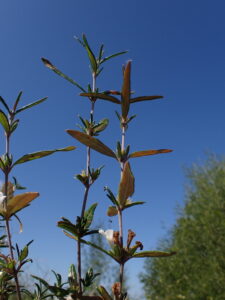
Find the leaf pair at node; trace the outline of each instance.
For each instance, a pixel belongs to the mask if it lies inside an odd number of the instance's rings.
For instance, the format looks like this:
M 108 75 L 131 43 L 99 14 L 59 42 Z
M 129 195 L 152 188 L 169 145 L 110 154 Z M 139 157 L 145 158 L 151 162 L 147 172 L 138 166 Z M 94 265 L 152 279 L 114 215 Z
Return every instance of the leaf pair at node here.
M 82 218 L 78 216 L 76 222 L 76 224 L 74 224 L 67 219 L 63 217 L 61 222 L 60 220 L 57 224 L 58 227 L 62 228 L 64 233 L 71 238 L 75 238 L 75 239 L 83 237 L 87 235 L 93 234 L 99 232 L 96 230 L 89 230 L 93 220 L 95 210 L 97 206 L 97 203 L 94 203 L 89 209 L 85 211 L 84 215 Z
M 131 61 L 128 61 L 128 62 L 123 69 L 123 81 L 122 88 L 121 92 L 113 93 L 122 95 L 120 100 L 114 96 L 110 95 L 108 94 L 110 93 L 82 93 L 79 95 L 86 97 L 106 100 L 121 105 L 121 116 L 119 115 L 120 121 L 121 119 L 121 124 L 126 125 L 132 120 L 135 116 L 128 118 L 129 108 L 130 110 L 130 104 L 143 101 L 154 100 L 163 98 L 163 96 L 153 95 L 155 96 L 143 96 L 132 98 L 131 97 L 132 93 L 131 88 L 131 83 L 130 79 L 131 73 Z
M 17 127 L 19 123 L 19 121 L 18 119 L 14 120 L 15 116 L 19 113 L 30 108 L 39 104 L 47 100 L 47 97 L 43 98 L 39 100 L 24 106 L 20 108 L 17 108 L 18 105 L 22 95 L 22 92 L 20 92 L 17 97 L 12 109 L 10 109 L 6 101 L 0 96 L 0 102 L 2 103 L 6 110 L 8 114 L 8 117 L 1 109 L 0 112 L 0 123 L 2 126 L 7 135 L 9 136 L 14 132 Z
M 70 135 L 81 143 L 88 147 L 89 147 L 98 152 L 107 156 L 114 157 L 112 158 L 118 159 L 118 144 L 116 153 L 98 139 L 79 131 L 73 130 L 66 130 L 69 135 Z M 160 149 L 158 150 L 149 150 L 139 151 L 132 153 L 127 156 L 126 155 L 127 159 L 132 158 L 146 156 L 164 153 L 168 153 L 173 151 L 169 149 Z M 128 154 L 129 153 L 129 149 L 128 147 L 125 151 L 125 155 L 127 151 Z M 119 158 L 120 161 L 122 155 L 122 151 Z
M 85 133 L 91 136 L 98 136 L 100 132 L 104 131 L 108 125 L 109 121 L 108 119 L 104 119 L 100 121 L 97 123 L 93 121 L 90 121 L 86 120 L 79 116 L 79 117 L 81 121 L 83 126 L 78 125 L 84 133 Z
M 87 52 L 90 64 L 91 72 L 93 77 L 97 78 L 102 71 L 102 69 L 103 71 L 102 64 L 111 59 L 115 57 L 126 53 L 128 51 L 124 51 L 116 53 L 107 57 L 103 57 L 104 51 L 104 45 L 101 45 L 97 56 L 95 55 L 90 46 L 85 35 L 83 33 L 82 37 L 82 40 L 76 37 L 77 41 L 83 46 L 86 51 Z M 84 93 L 91 92 L 91 88 L 89 84 L 86 91 L 81 85 L 71 78 L 65 74 L 52 64 L 48 59 L 42 57 L 42 61 L 46 67 L 47 67 L 53 71 L 57 74 L 65 79 L 74 85 L 78 88 Z M 89 98 L 93 101 L 94 100 L 92 96 Z M 96 88 L 95 92 L 98 91 Z

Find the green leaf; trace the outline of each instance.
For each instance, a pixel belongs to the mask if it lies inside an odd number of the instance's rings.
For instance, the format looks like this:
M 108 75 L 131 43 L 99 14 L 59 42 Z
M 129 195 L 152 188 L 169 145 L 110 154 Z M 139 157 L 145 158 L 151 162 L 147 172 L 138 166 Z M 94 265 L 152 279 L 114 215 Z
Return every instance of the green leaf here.
M 10 110 L 5 100 L 0 96 L 0 100 L 8 112 L 9 114 L 10 112 Z
M 105 62 L 110 59 L 123 54 L 127 53 L 129 51 L 121 51 L 123 52 L 119 52 L 104 58 L 104 59 L 101 60 L 100 64 L 104 63 Z
M 113 254 L 97 245 L 91 242 L 81 239 L 80 238 L 80 242 L 84 244 L 88 245 L 96 249 L 97 249 L 102 252 L 114 259 L 116 261 L 118 260 L 115 258 Z M 79 237 L 75 236 L 69 234 L 65 231 L 64 230 L 64 234 L 73 239 L 77 241 L 79 239 L 77 238 Z
M 111 217 L 114 216 L 118 214 L 118 210 L 116 206 L 109 206 L 107 212 L 107 216 Z
M 19 122 L 18 118 L 17 120 L 13 121 L 11 125 L 10 130 L 11 133 L 15 131 L 18 126 Z
M 139 157 L 152 155 L 164 153 L 168 153 L 173 151 L 174 150 L 166 149 L 160 149 L 158 150 L 145 150 L 131 153 L 129 156 L 129 158 L 134 158 Z
M 144 204 L 146 202 L 142 202 L 141 201 L 137 202 L 131 202 L 127 204 L 126 203 L 123 209 L 126 209 L 133 206 L 140 205 Z
M 23 249 L 20 254 L 19 259 L 21 262 L 28 256 L 28 246 L 26 245 Z
M 103 59 L 102 58 L 104 51 L 104 45 L 103 44 L 100 46 L 98 58 L 98 62 L 99 62 Z
M 129 162 L 126 162 L 123 170 L 121 180 L 119 186 L 118 198 L 118 202 L 120 203 L 121 208 L 123 208 L 126 203 L 127 199 L 133 195 L 134 191 L 134 177 L 131 171 Z
M 132 257 L 137 258 L 154 257 L 164 257 L 171 256 L 176 254 L 176 252 L 171 252 L 155 251 L 144 251 L 137 253 L 132 256 Z
M 105 100 L 118 104 L 122 103 L 115 97 L 101 93 L 89 93 L 83 92 L 85 93 L 80 93 L 80 97 L 81 96 L 92 98 Z
M 85 34 L 83 34 L 83 41 L 85 46 L 86 52 L 87 50 L 88 55 L 91 65 L 93 72 L 96 73 L 98 68 L 98 67 L 95 56 L 92 51 L 90 47 L 86 38 Z
M 71 83 L 76 86 L 81 90 L 84 92 L 86 92 L 84 88 L 81 86 L 75 81 L 68 76 L 58 69 L 48 60 L 44 58 L 41 58 L 46 67 L 47 67 L 53 71 L 57 74 L 65 79 Z
M 98 133 L 103 131 L 108 126 L 109 122 L 109 121 L 108 119 L 104 119 L 102 120 L 97 124 L 95 125 L 93 129 L 94 129 L 94 133 Z
M 88 229 L 92 223 L 94 215 L 95 210 L 98 204 L 99 203 L 95 203 L 86 211 L 85 212 L 84 217 L 86 220 L 85 229 Z
M 68 220 L 69 219 L 64 218 L 63 217 L 61 222 L 60 220 L 57 224 L 58 227 L 71 233 L 71 235 L 72 233 L 74 237 L 73 238 L 77 236 L 78 234 L 79 236 L 79 233 L 76 227 L 76 225 L 75 225 Z
M 19 102 L 23 93 L 24 92 L 20 91 L 14 104 L 13 108 L 13 112 L 15 112 Z
M 30 108 L 39 104 L 45 101 L 46 99 L 47 101 L 47 97 L 43 98 L 35 102 L 29 104 L 20 108 L 21 109 L 16 110 L 15 114 L 16 114 L 20 112 Z
M 66 151 L 70 151 L 76 149 L 76 147 L 72 146 L 71 146 L 60 149 L 48 150 L 47 150 L 36 152 L 28 154 L 27 154 L 23 156 L 14 163 L 13 166 L 23 163 L 33 160 L 41 158 L 52 154 L 56 152 Z
M 155 100 L 163 98 L 163 96 L 159 96 L 155 95 L 157 96 L 143 96 L 132 98 L 130 99 L 130 103 L 133 103 L 143 101 L 151 100 Z
M 7 116 L 5 114 L 1 109 L 0 112 L 0 122 L 3 127 L 3 128 L 7 134 L 10 130 L 10 128 Z
M 116 198 L 110 189 L 106 186 L 104 187 L 104 191 L 107 191 L 107 196 L 110 200 L 115 206 L 119 207 L 119 204 Z
M 97 290 L 104 300 L 113 300 L 113 298 L 111 297 L 103 286 L 99 286 L 98 288 L 97 286 Z
M 122 115 L 124 119 L 126 119 L 129 111 L 130 103 L 130 92 L 131 94 L 130 87 L 130 81 L 131 65 L 131 61 L 128 61 L 128 62 L 125 67 L 124 72 L 124 76 L 122 89 L 121 96 L 122 102 L 121 100 L 122 108 Z
M 114 152 L 99 140 L 82 132 L 74 130 L 66 130 L 68 134 L 69 134 L 76 139 L 81 143 L 95 150 L 96 151 L 108 156 L 115 158 L 116 158 L 116 156 Z

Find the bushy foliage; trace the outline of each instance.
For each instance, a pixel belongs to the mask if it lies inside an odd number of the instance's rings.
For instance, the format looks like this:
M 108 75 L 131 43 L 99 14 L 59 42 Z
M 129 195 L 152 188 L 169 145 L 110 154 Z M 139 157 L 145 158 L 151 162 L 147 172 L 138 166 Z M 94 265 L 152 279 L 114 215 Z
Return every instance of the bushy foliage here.
M 172 300 L 181 299 L 194 300 L 198 299 L 211 300 L 220 300 L 225 299 L 225 258 L 224 254 L 225 244 L 225 159 L 217 159 L 212 155 L 203 166 L 195 165 L 187 171 L 187 176 L 189 180 L 189 184 L 187 188 L 185 205 L 171 232 L 169 239 L 163 241 L 161 245 L 163 250 L 177 249 L 177 254 L 169 259 L 145 260 L 145 273 L 141 276 L 147 298 L 153 300 Z

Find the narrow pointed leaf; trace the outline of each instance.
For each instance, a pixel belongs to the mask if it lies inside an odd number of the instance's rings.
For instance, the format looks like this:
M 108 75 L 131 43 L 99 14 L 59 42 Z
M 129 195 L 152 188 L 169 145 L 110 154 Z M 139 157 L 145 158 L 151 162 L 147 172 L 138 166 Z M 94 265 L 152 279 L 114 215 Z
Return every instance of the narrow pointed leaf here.
M 156 95 L 154 96 L 143 96 L 132 98 L 130 99 L 130 103 L 140 102 L 142 101 L 155 100 L 163 98 L 163 96 L 160 96 Z
M 90 47 L 86 38 L 85 34 L 83 34 L 83 40 L 85 47 L 86 50 L 88 54 L 89 58 L 92 68 L 93 71 L 96 72 L 97 72 L 97 68 L 98 68 L 95 56 L 92 51 Z
M 168 153 L 174 151 L 170 149 L 160 149 L 158 150 L 145 150 L 131 153 L 129 156 L 129 158 L 134 158 L 139 157 L 152 155 L 164 153 Z
M 15 112 L 19 102 L 23 93 L 24 92 L 20 91 L 14 104 L 13 108 L 13 112 Z
M 97 290 L 101 296 L 102 296 L 103 300 L 113 300 L 113 298 L 111 297 L 103 286 L 99 286 L 98 288 L 97 286 Z
M 36 152 L 28 154 L 27 154 L 23 156 L 14 163 L 13 166 L 23 163 L 33 160 L 41 158 L 52 154 L 56 152 L 66 151 L 70 151 L 76 149 L 76 147 L 72 146 L 68 146 L 70 147 L 66 147 L 61 149 L 48 150 Z
M 122 103 L 122 115 L 125 120 L 127 116 L 129 111 L 130 101 L 130 81 L 131 65 L 131 61 L 128 61 L 128 62 L 125 67 L 124 72 L 124 76 L 122 90 L 121 95 Z
M 100 251 L 104 253 L 112 258 L 117 261 L 115 257 L 108 251 L 95 244 L 85 240 L 81 239 L 80 238 L 81 243 L 88 245 L 94 248 L 99 250 Z M 78 239 L 77 237 L 69 234 L 65 231 L 63 231 L 65 235 L 66 235 L 71 238 L 77 241 Z
M 74 236 L 75 235 L 76 237 L 79 233 L 75 225 L 70 222 L 71 221 L 64 219 L 66 220 L 61 221 L 60 220 L 57 224 L 58 227 L 63 229 L 64 230 L 68 231 L 70 233 Z
M 46 67 L 47 67 L 53 71 L 57 74 L 65 79 L 71 83 L 76 86 L 81 90 L 84 92 L 86 92 L 84 88 L 82 87 L 75 81 L 68 76 L 58 69 L 48 60 L 44 58 L 41 58 Z
M 132 202 L 125 205 L 124 208 L 125 209 L 133 206 L 140 205 L 144 204 L 146 202 L 142 202 L 141 201 L 137 202 Z
M 120 203 L 121 208 L 123 208 L 126 203 L 127 199 L 133 195 L 134 191 L 134 177 L 131 171 L 130 165 L 129 162 L 126 162 L 124 166 L 124 167 L 121 179 L 119 186 L 118 198 L 118 202 Z
M 95 210 L 98 204 L 99 203 L 95 203 L 85 212 L 84 217 L 86 220 L 85 229 L 88 229 L 92 223 L 94 215 Z
M 98 132 L 97 133 L 102 131 L 105 130 L 105 129 L 108 125 L 109 124 L 109 120 L 108 119 L 104 119 L 100 121 L 99 124 L 94 127 L 94 132 Z
M 6 131 L 4 132 L 9 132 L 10 128 L 7 116 L 5 114 L 1 109 L 0 112 L 0 122 L 3 127 L 3 129 Z
M 119 52 L 104 58 L 103 60 L 102 58 L 101 64 L 105 62 L 110 59 L 123 54 L 127 53 L 129 51 L 121 51 L 123 52 Z
M 171 256 L 177 253 L 175 252 L 170 252 L 154 251 L 143 251 L 138 253 L 137 253 L 132 256 L 132 257 L 136 258 L 153 257 L 164 257 Z
M 15 114 L 16 112 L 16 114 L 20 112 L 30 108 L 39 104 L 45 101 L 46 99 L 47 101 L 47 97 L 46 97 L 44 98 L 43 98 L 35 102 L 29 104 L 20 108 L 21 109 L 16 110 Z
M 116 158 L 116 156 L 114 152 L 99 140 L 82 132 L 73 130 L 67 130 L 68 135 L 69 134 L 76 139 L 81 143 L 95 150 L 96 151 L 108 156 L 115 158 Z
M 99 63 L 101 61 L 104 51 L 104 45 L 102 44 L 99 50 L 98 61 Z
M 83 96 L 91 98 L 100 99 L 112 102 L 118 104 L 122 103 L 115 97 L 101 93 L 81 93 L 80 96 Z
M 0 96 L 0 100 L 6 109 L 9 114 L 10 112 L 10 110 L 5 100 Z

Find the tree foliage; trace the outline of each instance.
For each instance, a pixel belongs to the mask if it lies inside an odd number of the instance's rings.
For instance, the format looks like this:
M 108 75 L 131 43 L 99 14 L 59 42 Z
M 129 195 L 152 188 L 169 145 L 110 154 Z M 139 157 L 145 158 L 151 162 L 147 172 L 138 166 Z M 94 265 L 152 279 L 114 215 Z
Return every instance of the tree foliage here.
M 166 259 L 145 260 L 145 271 L 141 276 L 141 280 L 144 286 L 147 299 L 156 300 L 174 300 L 178 299 L 197 300 L 220 300 L 225 299 L 225 197 L 225 159 L 218 159 L 211 155 L 203 166 L 195 165 L 187 171 L 187 175 L 189 182 L 186 192 L 186 198 L 184 207 L 181 211 L 168 239 L 163 241 L 161 246 L 163 250 L 177 250 L 177 255 Z

